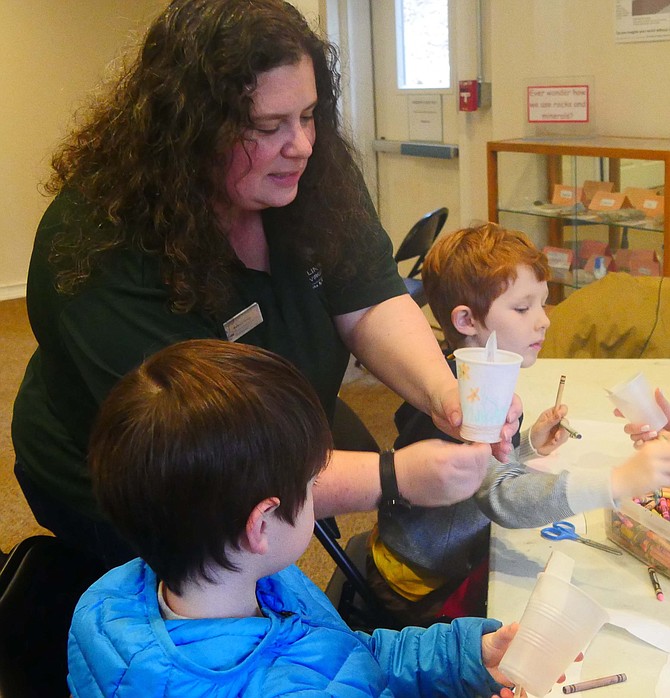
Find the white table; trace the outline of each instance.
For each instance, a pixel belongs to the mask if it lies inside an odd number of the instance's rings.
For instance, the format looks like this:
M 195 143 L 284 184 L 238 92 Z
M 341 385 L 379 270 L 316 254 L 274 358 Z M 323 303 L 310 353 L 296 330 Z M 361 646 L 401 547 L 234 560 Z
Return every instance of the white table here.
M 544 567 L 552 551 L 557 548 L 576 560 L 573 582 L 607 608 L 635 612 L 653 622 L 661 622 L 670 629 L 670 579 L 659 577 L 667 597 L 665 602 L 656 601 L 645 565 L 627 553 L 617 556 L 571 541 L 550 542 L 540 537 L 539 529 L 511 530 L 492 525 L 488 615 L 508 623 L 520 619 L 538 574 Z M 562 401 L 568 405 L 571 424 L 584 434 L 582 440 L 570 439 L 557 453 L 534 462 L 535 466 L 546 469 L 610 467 L 634 452 L 630 438 L 623 433 L 624 420 L 614 417 L 612 406 L 604 390 L 642 370 L 653 386 L 658 386 L 670 394 L 670 360 L 543 359 L 530 368 L 521 370 L 517 391 L 524 405 L 525 425 L 530 426 L 541 411 L 553 405 L 561 374 L 567 375 Z M 622 628 L 606 624 L 590 646 L 582 666 L 573 665 L 568 682 L 621 673 L 627 673 L 627 682 L 586 693 L 590 698 L 670 696 L 670 667 L 667 653 L 635 637 Z M 579 532 L 593 539 L 608 543 L 604 530 L 604 510 L 597 510 L 572 518 Z M 667 680 L 663 692 L 655 693 L 660 677 Z M 556 687 L 551 695 L 564 695 Z

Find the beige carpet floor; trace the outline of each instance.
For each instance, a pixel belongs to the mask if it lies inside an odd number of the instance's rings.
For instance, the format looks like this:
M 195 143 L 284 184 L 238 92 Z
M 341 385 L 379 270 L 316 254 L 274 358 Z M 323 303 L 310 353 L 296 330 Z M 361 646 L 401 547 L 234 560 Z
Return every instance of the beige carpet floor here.
M 0 549 L 6 552 L 23 538 L 39 533 L 46 533 L 35 521 L 14 478 L 13 472 L 14 456 L 10 433 L 12 405 L 27 362 L 35 348 L 36 344 L 28 323 L 24 299 L 0 301 L 0 436 Z M 395 437 L 393 415 L 401 400 L 363 369 L 355 367 L 351 364 L 340 395 L 359 415 L 382 448 L 391 446 Z M 314 538 L 298 564 L 320 587 L 324 588 L 336 566 Z M 338 517 L 343 545 L 351 535 L 370 529 L 376 517 L 370 513 Z
M 36 343 L 28 323 L 24 299 L 19 299 L 0 302 L 0 383 L 0 549 L 6 552 L 15 544 L 26 537 L 34 534 L 46 532 L 36 523 L 29 508 L 13 475 L 14 455 L 11 440 L 10 428 L 13 402 L 24 372 L 28 360 L 36 347 Z

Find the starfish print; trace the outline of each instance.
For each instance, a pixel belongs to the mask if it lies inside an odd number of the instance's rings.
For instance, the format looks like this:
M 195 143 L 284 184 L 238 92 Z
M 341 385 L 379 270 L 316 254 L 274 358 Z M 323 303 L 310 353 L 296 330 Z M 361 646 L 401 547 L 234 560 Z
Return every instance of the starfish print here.
M 464 380 L 468 380 L 470 375 L 470 367 L 466 364 L 460 364 L 459 369 L 459 378 Z
M 468 401 L 471 402 L 480 401 L 479 391 L 479 387 L 475 388 L 473 388 L 467 398 Z

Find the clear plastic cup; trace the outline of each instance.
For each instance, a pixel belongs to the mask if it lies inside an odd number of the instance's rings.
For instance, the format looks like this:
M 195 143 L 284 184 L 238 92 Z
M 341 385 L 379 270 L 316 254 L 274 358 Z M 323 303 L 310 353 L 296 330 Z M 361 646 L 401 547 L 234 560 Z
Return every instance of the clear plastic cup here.
M 663 428 L 668 422 L 668 418 L 656 402 L 653 392 L 643 373 L 638 373 L 631 379 L 618 385 L 607 391 L 610 399 L 629 422 L 636 424 L 648 424 L 651 430 L 657 431 Z
M 468 347 L 455 350 L 461 410 L 463 417 L 460 433 L 462 438 L 469 441 L 488 443 L 496 443 L 500 441 L 500 433 L 505 422 L 514 392 L 523 357 L 517 353 L 501 350 L 495 350 L 495 361 L 486 361 L 486 347 Z
M 538 576 L 538 580 L 519 623 L 519 629 L 509 646 L 500 664 L 501 671 L 516 684 L 534 696 L 541 697 L 549 693 L 557 679 L 564 673 L 580 651 L 584 651 L 598 631 L 608 619 L 608 614 L 602 606 L 568 580 L 545 571 Z

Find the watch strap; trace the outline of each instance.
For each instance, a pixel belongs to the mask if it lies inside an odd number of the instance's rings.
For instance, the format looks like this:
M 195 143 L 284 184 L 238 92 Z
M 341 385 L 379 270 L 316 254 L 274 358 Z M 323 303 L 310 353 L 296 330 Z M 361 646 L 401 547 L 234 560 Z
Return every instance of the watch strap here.
M 399 493 L 396 474 L 394 458 L 394 450 L 391 449 L 380 452 L 379 470 L 380 474 L 381 494 L 380 509 L 390 507 L 398 507 L 411 508 L 410 502 Z

